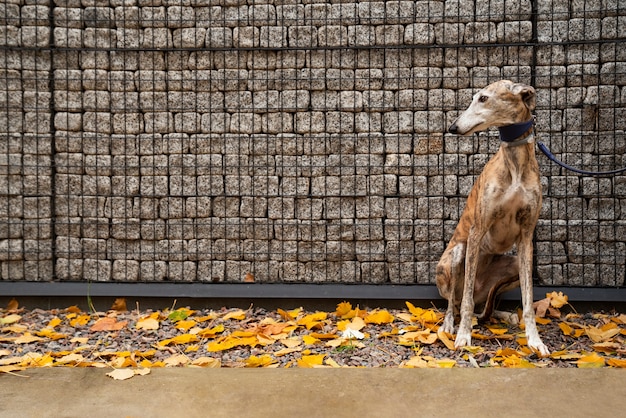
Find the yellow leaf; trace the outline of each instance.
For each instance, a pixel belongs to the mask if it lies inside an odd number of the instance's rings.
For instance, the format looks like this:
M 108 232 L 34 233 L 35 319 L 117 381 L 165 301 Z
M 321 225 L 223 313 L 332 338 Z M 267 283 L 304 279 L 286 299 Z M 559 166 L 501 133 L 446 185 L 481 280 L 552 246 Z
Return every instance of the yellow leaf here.
M 176 323 L 175 328 L 180 329 L 186 331 L 188 330 L 197 324 L 195 320 L 181 320 L 177 322 Z
M 455 350 L 455 346 L 453 341 L 451 339 L 449 334 L 445 332 L 440 328 L 439 328 L 437 332 L 437 335 L 440 340 L 449 350 Z
M 191 362 L 191 365 L 202 367 L 213 368 L 220 368 L 221 366 L 221 360 L 216 358 L 206 357 L 201 357 L 196 359 Z
M 210 329 L 206 329 L 198 332 L 197 335 L 203 338 L 215 338 L 215 337 L 218 333 L 222 333 L 225 329 L 224 324 L 220 324 Z
M 21 316 L 16 314 L 11 314 L 4 317 L 0 318 L 0 324 L 2 325 L 6 325 L 14 323 L 20 320 L 21 318 Z
M 74 317 L 70 320 L 70 324 L 72 327 L 83 326 L 87 324 L 91 318 L 90 315 L 79 315 Z M 68 317 L 69 319 L 69 314 Z
M 365 322 L 362 318 L 358 317 L 354 317 L 351 322 L 349 322 L 346 326 L 344 330 L 349 329 L 357 331 L 359 331 L 366 326 Z
M 424 360 L 421 356 L 417 355 L 412 357 L 406 362 L 404 363 L 404 367 L 411 368 L 429 368 L 430 366 L 428 361 Z
M 373 312 L 365 317 L 365 322 L 368 323 L 379 324 L 383 324 L 390 323 L 394 321 L 394 317 L 386 310 L 378 310 Z
M 151 330 L 158 330 L 159 328 L 159 322 L 157 319 L 150 317 L 146 317 L 139 319 L 136 324 L 136 329 Z
M 160 346 L 166 346 L 172 344 L 187 344 L 191 342 L 197 342 L 198 340 L 197 336 L 196 336 L 192 334 L 183 334 L 175 337 L 164 340 L 157 343 Z
M 452 359 L 443 358 L 445 359 L 436 360 L 436 364 L 437 364 L 439 368 L 451 368 L 455 366 L 456 365 L 456 361 Z
M 51 319 L 47 325 L 47 328 L 54 328 L 60 324 L 61 324 L 62 320 L 60 318 L 56 317 L 55 317 Z
M 75 353 L 74 354 L 70 354 L 62 357 L 56 360 L 56 363 L 61 364 L 78 364 L 84 361 L 85 360 L 83 356 L 79 354 Z
M 537 324 L 546 325 L 551 323 L 553 321 L 548 318 L 541 317 L 537 316 L 535 319 Z
M 559 324 L 559 328 L 560 328 L 564 335 L 569 336 L 573 335 L 573 328 L 566 323 L 564 322 L 560 322 Z
M 325 360 L 325 364 L 333 368 L 339 368 L 341 367 L 336 361 L 331 358 L 329 358 Z
M 59 333 L 58 333 L 51 328 L 45 328 L 35 334 L 38 335 L 38 336 L 48 338 L 54 341 L 68 337 L 67 336 L 67 335 Z
M 312 345 L 320 341 L 319 339 L 314 337 L 310 335 L 305 335 L 302 337 L 302 341 L 307 345 Z
M 550 357 L 554 359 L 565 360 L 575 360 L 580 359 L 583 355 L 579 353 L 566 351 L 567 350 L 561 350 L 563 351 L 559 351 L 551 353 Z
M 560 308 L 565 305 L 568 304 L 568 297 L 561 292 L 559 292 L 553 291 L 553 292 L 546 294 L 546 297 L 550 299 L 550 305 L 555 308 Z
M 197 352 L 199 350 L 200 346 L 196 344 L 192 345 L 190 345 L 185 348 L 185 353 L 193 352 Z
M 285 311 L 285 310 L 279 308 L 277 311 L 282 318 L 288 321 L 291 320 L 296 319 L 301 311 L 302 311 L 302 308 L 297 308 L 289 311 Z
M 228 313 L 222 318 L 225 320 L 233 319 L 237 320 L 241 320 L 245 319 L 246 315 L 246 312 L 240 309 Z
M 486 327 L 489 329 L 492 334 L 497 335 L 502 335 L 507 333 L 508 329 L 500 326 L 495 326 L 487 325 Z
M 280 342 L 288 348 L 293 348 L 298 346 L 302 344 L 302 340 L 298 337 L 289 337 L 291 338 L 286 338 L 279 340 Z
M 352 310 L 352 306 L 351 303 L 345 301 L 338 304 L 335 313 L 338 317 L 343 317 L 343 316 L 348 314 Z
M 277 363 L 269 354 L 265 354 L 257 357 L 253 355 L 249 357 L 249 358 L 245 360 L 245 367 L 249 368 L 266 367 L 270 366 L 272 364 Z
M 27 344 L 32 342 L 41 341 L 45 339 L 43 338 L 29 334 L 31 333 L 26 332 L 15 340 L 15 344 Z
M 326 312 L 318 312 L 311 314 L 307 315 L 297 321 L 297 324 L 305 326 L 309 330 L 315 327 L 318 327 L 322 322 L 326 320 L 327 316 Z
M 324 354 L 318 354 L 314 355 L 303 355 L 297 362 L 298 367 L 305 368 L 311 368 L 315 366 L 319 366 L 323 364 L 324 357 L 327 356 Z
M 599 368 L 605 366 L 605 361 L 603 357 L 594 352 L 590 354 L 584 356 L 579 359 L 576 363 L 579 368 Z
M 189 357 L 183 354 L 174 354 L 163 361 L 166 367 L 174 367 L 188 364 L 190 361 Z
M 277 351 L 272 354 L 276 357 L 280 357 L 291 353 L 298 352 L 302 350 L 302 347 L 296 347 L 292 348 L 285 348 Z
M 126 380 L 132 378 L 135 374 L 133 370 L 131 369 L 117 369 L 113 371 L 106 374 L 108 376 L 114 379 L 115 380 Z
M 605 330 L 600 329 L 596 327 L 589 326 L 585 328 L 585 332 L 590 339 L 595 343 L 605 342 L 611 339 L 620 333 L 620 329 L 616 328 Z
M 604 342 L 600 343 L 597 343 L 592 346 L 595 351 L 607 353 L 614 353 L 618 351 L 618 350 L 622 348 L 622 344 L 614 342 Z

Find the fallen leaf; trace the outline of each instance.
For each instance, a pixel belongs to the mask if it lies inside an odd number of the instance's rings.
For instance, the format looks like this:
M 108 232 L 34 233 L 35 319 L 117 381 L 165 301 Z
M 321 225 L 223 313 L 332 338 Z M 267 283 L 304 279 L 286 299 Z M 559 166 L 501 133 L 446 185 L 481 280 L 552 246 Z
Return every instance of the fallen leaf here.
M 594 352 L 590 354 L 584 356 L 575 362 L 579 368 L 599 368 L 605 366 L 605 361 L 603 357 Z
M 394 316 L 390 314 L 387 310 L 376 310 L 365 317 L 365 322 L 368 323 L 379 324 L 383 324 L 390 323 L 394 321 Z
M 19 307 L 19 305 L 18 301 L 14 298 L 12 298 L 7 305 L 6 310 L 9 311 L 17 311 Z
M 158 342 L 157 344 L 162 347 L 172 344 L 187 344 L 191 342 L 197 342 L 198 340 L 197 336 L 192 334 L 183 334 L 167 339 Z
M 136 375 L 135 374 L 134 370 L 126 368 L 124 369 L 116 369 L 111 372 L 107 373 L 106 375 L 114 379 L 115 380 L 126 380 L 131 378 Z
M 26 344 L 38 341 L 41 341 L 45 339 L 26 332 L 21 336 L 16 339 L 15 339 L 14 343 L 17 344 Z
M 22 317 L 19 315 L 15 314 L 11 314 L 4 317 L 0 318 L 0 323 L 1 325 L 5 325 L 12 324 L 19 321 Z
M 611 339 L 615 336 L 620 333 L 621 330 L 618 328 L 614 328 L 605 330 L 595 327 L 590 326 L 585 328 L 585 332 L 590 339 L 595 343 L 605 342 Z
M 237 320 L 241 320 L 245 319 L 246 315 L 246 312 L 240 309 L 228 313 L 222 318 L 225 320 L 233 319 Z
M 437 335 L 440 341 L 450 350 L 455 350 L 455 346 L 453 341 L 452 341 L 450 337 L 452 337 L 446 332 L 444 332 L 440 327 L 437 332 Z
M 296 324 L 305 326 L 309 330 L 316 327 L 321 326 L 322 322 L 326 320 L 327 316 L 327 312 L 319 312 L 320 311 L 305 316 L 296 322 L 298 323 Z
M 119 312 L 123 312 L 127 311 L 126 300 L 125 298 L 117 298 L 111 307 L 111 310 L 117 311 Z
M 621 368 L 626 368 L 626 359 L 610 358 L 608 360 L 607 358 L 607 363 L 609 366 Z
M 244 282 L 249 283 L 254 283 L 255 281 L 254 275 L 249 272 L 245 274 L 244 281 Z
M 123 329 L 127 324 L 127 320 L 117 322 L 115 318 L 109 317 L 105 317 L 99 319 L 94 323 L 90 329 L 91 332 L 98 331 L 115 331 Z
M 348 314 L 352 311 L 352 307 L 351 303 L 345 301 L 338 304 L 335 312 L 336 316 L 341 317 Z
M 136 329 L 151 330 L 158 330 L 159 328 L 159 322 L 157 319 L 150 317 L 146 317 L 138 320 L 136 324 Z
M 276 363 L 276 360 L 269 355 L 265 354 L 260 356 L 256 356 L 252 355 L 252 356 L 245 360 L 245 367 L 250 368 L 267 367 L 271 365 Z
M 311 355 L 303 355 L 297 362 L 298 367 L 305 368 L 310 368 L 322 365 L 324 358 L 327 354 L 313 354 Z
M 190 363 L 192 365 L 201 367 L 214 368 L 220 368 L 221 366 L 221 360 L 216 358 L 208 357 L 204 356 L 206 357 L 201 357 L 194 360 Z
M 183 354 L 174 354 L 163 361 L 166 367 L 174 367 L 187 364 L 191 361 L 188 356 L 187 356 Z
M 546 296 L 550 301 L 550 305 L 555 308 L 560 308 L 565 305 L 568 304 L 568 299 L 567 295 L 564 295 L 563 292 L 558 292 L 554 291 L 546 295 Z

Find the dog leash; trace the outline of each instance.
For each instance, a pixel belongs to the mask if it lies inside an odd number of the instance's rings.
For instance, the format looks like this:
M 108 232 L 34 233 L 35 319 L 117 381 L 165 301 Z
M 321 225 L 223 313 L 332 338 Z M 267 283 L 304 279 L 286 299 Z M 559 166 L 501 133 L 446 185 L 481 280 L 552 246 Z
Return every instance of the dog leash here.
M 606 176 L 613 175 L 621 173 L 626 172 L 626 167 L 624 168 L 608 171 L 592 171 L 582 170 L 568 165 L 557 159 L 550 151 L 542 142 L 538 142 L 537 144 L 540 150 L 552 161 L 562 167 L 566 169 L 574 172 L 580 174 L 594 176 Z

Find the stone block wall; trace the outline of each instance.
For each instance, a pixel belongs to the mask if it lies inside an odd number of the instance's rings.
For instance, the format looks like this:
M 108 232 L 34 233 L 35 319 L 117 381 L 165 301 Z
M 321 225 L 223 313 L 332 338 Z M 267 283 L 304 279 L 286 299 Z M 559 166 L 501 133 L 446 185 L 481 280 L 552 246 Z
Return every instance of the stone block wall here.
M 503 77 L 532 84 L 537 88 L 537 135 L 561 160 L 581 168 L 603 171 L 626 165 L 626 14 L 617 0 L 542 1 L 518 0 L 321 1 L 313 0 L 8 0 L 0 5 L 0 272 L 1 280 L 180 281 L 212 282 L 241 281 L 249 271 L 259 282 L 434 283 L 434 267 L 456 224 L 473 181 L 499 144 L 494 133 L 466 138 L 443 133 L 478 88 Z M 572 175 L 540 157 L 545 201 L 536 234 L 536 275 L 542 283 L 554 285 L 623 286 L 626 252 L 626 175 L 598 178 Z

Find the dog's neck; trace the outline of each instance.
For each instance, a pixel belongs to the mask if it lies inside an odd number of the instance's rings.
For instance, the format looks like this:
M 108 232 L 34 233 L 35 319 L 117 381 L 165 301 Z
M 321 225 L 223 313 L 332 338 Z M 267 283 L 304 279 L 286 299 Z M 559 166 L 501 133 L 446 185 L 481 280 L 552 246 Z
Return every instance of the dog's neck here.
M 534 118 L 532 118 L 526 122 L 511 124 L 512 125 L 503 126 L 498 128 L 503 147 L 504 146 L 511 147 L 523 145 L 532 142 L 534 138 Z

